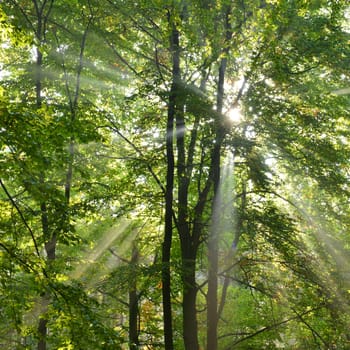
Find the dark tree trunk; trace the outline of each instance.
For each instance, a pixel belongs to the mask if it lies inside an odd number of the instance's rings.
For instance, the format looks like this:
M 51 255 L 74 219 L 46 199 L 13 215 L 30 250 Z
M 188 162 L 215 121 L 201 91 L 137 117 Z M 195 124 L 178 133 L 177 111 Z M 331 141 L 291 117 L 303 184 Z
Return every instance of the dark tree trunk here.
M 36 25 L 35 35 L 39 45 L 36 49 L 36 63 L 35 80 L 36 102 L 36 106 L 38 109 L 42 107 L 42 75 L 43 55 L 40 46 L 45 39 L 45 30 L 49 15 L 52 8 L 53 0 L 46 2 L 39 7 L 39 3 L 35 1 L 34 4 L 37 22 Z M 45 248 L 48 260 L 51 261 L 55 259 L 56 249 L 56 235 L 50 237 L 50 229 L 46 202 L 44 201 L 40 205 L 42 230 L 45 241 Z M 48 321 L 45 314 L 47 310 L 47 302 L 48 296 L 47 293 L 42 297 L 42 302 L 44 305 L 42 314 L 40 317 L 37 330 L 39 339 L 37 346 L 37 350 L 46 350 L 47 325 Z M 40 179 L 40 183 L 44 184 L 46 175 L 42 174 Z M 45 14 L 45 9 L 46 5 L 48 6 Z M 32 25 L 33 29 L 34 25 Z
M 55 256 L 55 246 L 48 245 L 49 236 L 50 238 L 48 216 L 45 202 L 42 202 L 40 206 L 41 214 L 42 233 L 45 238 L 45 248 L 48 258 L 51 258 Z M 35 78 L 36 100 L 36 107 L 39 109 L 42 105 L 42 81 L 41 83 L 42 75 L 42 59 L 43 55 L 38 47 L 36 50 L 36 71 Z M 44 313 L 40 317 L 37 330 L 39 339 L 37 346 L 37 350 L 46 350 L 46 346 L 47 326 L 48 321 L 45 314 L 46 310 L 46 304 L 44 308 Z M 39 42 L 41 44 L 43 32 L 42 22 L 42 8 L 39 12 L 37 8 L 38 21 L 36 34 Z M 44 183 L 44 175 L 42 174 L 40 181 L 42 183 Z M 42 298 L 45 299 L 46 295 Z
M 217 332 L 218 324 L 218 239 L 220 228 L 220 198 L 220 168 L 221 164 L 220 159 L 221 148 L 226 132 L 224 122 L 221 117 L 223 111 L 224 95 L 224 85 L 227 61 L 227 56 L 229 52 L 229 48 L 227 45 L 224 49 L 225 54 L 220 63 L 217 90 L 217 103 L 216 138 L 211 160 L 212 177 L 214 193 L 214 200 L 212 206 L 212 217 L 211 228 L 208 239 L 208 264 L 209 268 L 208 273 L 207 315 L 207 350 L 217 350 L 218 346 L 218 336 Z M 225 42 L 228 44 L 232 36 L 232 30 L 230 22 L 230 14 L 231 10 L 230 5 L 224 7 L 225 13 Z
M 177 174 L 178 195 L 177 214 L 177 227 L 181 244 L 182 268 L 183 298 L 182 304 L 183 314 L 183 332 L 184 346 L 185 350 L 195 350 L 199 349 L 196 301 L 197 289 L 195 271 L 196 273 L 196 260 L 198 244 L 198 238 L 191 234 L 189 219 L 188 195 L 190 180 L 190 171 L 193 167 L 193 143 L 187 152 L 185 141 L 185 133 L 186 127 L 184 111 L 185 104 L 183 91 L 178 91 L 182 88 L 180 84 L 180 53 L 179 34 L 175 27 L 173 34 L 174 56 L 174 65 L 175 69 L 174 73 L 177 94 L 175 102 L 176 138 L 177 160 L 176 166 Z M 195 142 L 196 133 L 194 131 L 191 142 Z
M 165 207 L 165 222 L 164 237 L 162 247 L 162 291 L 163 313 L 164 339 L 166 350 L 173 350 L 172 310 L 171 299 L 171 287 L 170 264 L 171 251 L 173 228 L 173 201 L 174 179 L 174 169 L 175 167 L 173 143 L 174 133 L 174 124 L 176 112 L 176 106 L 178 83 L 180 74 L 179 39 L 179 34 L 175 26 L 171 24 L 171 19 L 169 13 L 169 22 L 172 28 L 170 39 L 170 47 L 172 55 L 172 84 L 169 96 L 167 121 L 166 140 L 167 171 L 166 178 Z
M 178 229 L 181 243 L 182 263 L 183 303 L 182 301 L 183 315 L 183 330 L 184 346 L 185 350 L 195 350 L 199 349 L 196 303 L 197 288 L 196 281 L 196 261 L 198 245 L 197 237 L 190 232 L 190 226 L 188 220 L 188 191 L 189 181 L 186 175 L 185 166 L 184 162 L 185 158 L 184 141 L 181 132 L 177 132 L 178 156 L 178 164 L 177 168 L 178 172 Z M 181 121 L 182 119 L 180 115 L 178 124 L 179 130 L 183 130 L 184 125 Z
M 139 347 L 139 326 L 138 328 L 139 320 L 138 296 L 137 289 L 137 276 L 136 265 L 138 262 L 139 253 L 136 244 L 133 244 L 131 263 L 131 273 L 129 291 L 129 346 L 130 350 L 137 350 Z
M 195 274 L 196 270 L 196 255 L 197 249 L 191 245 L 190 241 L 187 239 L 187 247 L 182 246 L 182 271 L 183 293 L 183 300 L 182 304 L 183 314 L 183 327 L 184 349 L 187 350 L 199 350 L 198 335 L 198 328 L 197 319 L 196 300 L 197 290 Z
M 182 130 L 184 130 L 184 122 L 181 114 L 179 114 L 177 122 L 178 129 L 177 134 L 178 166 L 177 165 L 178 177 L 178 229 L 181 243 L 182 263 L 183 303 L 182 301 L 183 315 L 183 330 L 184 346 L 185 350 L 195 350 L 199 349 L 196 303 L 197 288 L 196 279 L 196 261 L 198 245 L 198 236 L 191 234 L 188 218 L 188 198 L 189 178 L 186 173 L 185 158 L 185 148 Z
M 50 239 L 50 229 L 47 210 L 46 204 L 44 201 L 41 205 L 41 213 L 42 231 L 46 241 L 45 244 L 45 249 L 47 257 L 48 265 L 56 258 L 56 236 L 54 233 Z M 47 292 L 41 297 L 42 309 L 42 313 L 40 316 L 38 327 L 38 335 L 39 339 L 38 341 L 37 350 L 47 350 L 46 339 L 48 330 L 47 328 L 48 320 L 46 314 L 50 298 L 50 294 Z
M 169 104 L 167 131 L 167 173 L 166 182 L 165 205 L 165 225 L 163 242 L 162 247 L 162 292 L 163 314 L 164 336 L 166 350 L 173 350 L 172 321 L 171 292 L 170 263 L 173 226 L 172 224 L 173 200 L 174 172 L 174 158 L 172 141 L 173 127 L 173 107 Z
M 40 350 L 46 350 L 46 341 L 47 329 L 47 325 L 48 321 L 45 319 L 43 318 L 39 320 L 38 330 L 39 336 L 40 337 L 38 343 L 37 349 Z
M 223 111 L 224 95 L 224 85 L 227 61 L 228 48 L 224 49 L 226 55 L 221 60 L 218 73 L 217 96 L 217 103 L 216 138 L 211 160 L 212 178 L 214 195 L 214 199 L 212 205 L 212 214 L 211 227 L 208 239 L 208 282 L 207 305 L 207 350 L 217 350 L 218 346 L 218 336 L 217 332 L 218 324 L 218 243 L 220 231 L 220 178 L 221 156 L 221 148 L 226 133 L 223 120 L 220 119 Z M 227 8 L 225 15 L 226 41 L 228 42 L 232 34 L 231 33 L 229 19 L 230 8 Z
M 219 182 L 220 170 L 220 154 L 216 154 L 221 151 L 217 144 L 216 146 L 220 150 L 215 150 L 214 175 L 214 198 L 212 208 L 212 218 L 211 227 L 208 239 L 208 281 L 207 304 L 207 350 L 211 349 L 216 350 L 218 345 L 217 340 L 217 331 L 218 317 L 217 313 L 218 297 L 217 293 L 218 287 L 218 246 L 219 224 L 220 210 L 219 187 Z

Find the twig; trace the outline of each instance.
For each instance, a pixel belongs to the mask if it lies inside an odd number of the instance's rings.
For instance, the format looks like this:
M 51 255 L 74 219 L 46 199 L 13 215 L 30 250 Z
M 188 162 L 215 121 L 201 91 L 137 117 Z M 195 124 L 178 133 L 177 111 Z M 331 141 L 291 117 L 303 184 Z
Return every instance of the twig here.
M 22 212 L 14 200 L 1 179 L 0 180 L 0 184 L 4 191 L 6 195 L 9 199 L 12 204 L 17 211 L 20 216 L 21 219 L 25 226 L 28 230 L 30 234 L 33 241 L 37 256 L 40 258 L 41 258 L 41 256 L 39 250 L 38 245 L 35 238 L 34 233 L 27 222 Z
M 232 343 L 231 344 L 230 346 L 225 348 L 225 350 L 230 350 L 236 345 L 254 337 L 266 331 L 270 331 L 282 325 L 294 320 L 298 319 L 302 316 L 306 315 L 315 311 L 321 308 L 321 306 L 308 310 L 303 313 L 298 315 L 299 316 L 294 316 L 287 319 L 281 321 L 272 325 L 266 326 L 253 333 L 250 334 Z

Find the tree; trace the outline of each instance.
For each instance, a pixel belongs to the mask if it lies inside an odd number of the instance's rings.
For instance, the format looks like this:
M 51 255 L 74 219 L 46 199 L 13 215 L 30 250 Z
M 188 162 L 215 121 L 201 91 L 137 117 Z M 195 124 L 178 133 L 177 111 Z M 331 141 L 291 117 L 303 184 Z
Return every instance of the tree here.
M 87 175 L 75 182 L 73 191 L 73 169 L 80 175 L 83 169 L 77 158 L 82 157 L 83 153 L 76 155 L 76 149 L 78 144 L 101 140 L 101 134 L 96 132 L 93 112 L 82 114 L 83 104 L 78 100 L 82 97 L 82 74 L 87 36 L 91 24 L 94 18 L 92 4 L 87 1 L 87 6 L 81 15 L 82 21 L 82 28 L 65 28 L 64 13 L 60 12 L 67 3 L 41 2 L 34 1 L 23 5 L 14 1 L 7 4 L 8 17 L 14 20 L 14 30 L 19 32 L 21 27 L 27 40 L 19 47 L 15 36 L 11 36 L 7 39 L 10 53 L 17 49 L 23 51 L 20 63 L 24 68 L 24 75 L 17 77 L 17 71 L 3 84 L 11 87 L 6 97 L 10 103 L 5 108 L 2 122 L 4 153 L 8 166 L 2 184 L 7 200 L 15 208 L 24 227 L 32 242 L 29 246 L 24 239 L 20 244 L 26 244 L 29 255 L 31 245 L 38 259 L 37 266 L 32 272 L 40 287 L 34 289 L 41 298 L 42 309 L 38 316 L 37 349 L 47 349 L 47 329 L 49 322 L 50 303 L 58 300 L 63 293 L 60 286 L 56 285 L 61 258 L 57 260 L 57 244 L 73 244 L 81 239 L 75 234 L 73 222 L 88 212 L 89 201 L 94 199 L 86 197 L 86 203 L 77 200 L 90 179 Z M 62 84 L 55 85 L 48 77 L 56 75 L 56 66 L 60 69 L 57 76 L 63 78 Z M 17 264 L 19 262 L 8 248 L 7 252 Z M 17 186 L 21 188 L 19 196 L 13 194 Z M 7 181 L 12 181 L 14 185 L 7 188 Z M 75 6 L 68 8 L 75 13 Z M 12 11 L 20 16 L 11 16 Z M 72 54 L 73 60 L 68 56 Z

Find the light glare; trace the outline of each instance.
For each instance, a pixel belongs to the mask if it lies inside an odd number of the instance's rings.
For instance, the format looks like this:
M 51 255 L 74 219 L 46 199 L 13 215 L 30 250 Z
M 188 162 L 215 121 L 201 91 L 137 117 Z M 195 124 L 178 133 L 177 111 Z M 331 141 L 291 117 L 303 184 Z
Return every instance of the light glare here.
M 230 108 L 228 112 L 228 116 L 231 122 L 237 124 L 242 121 L 242 116 L 241 112 L 239 108 Z

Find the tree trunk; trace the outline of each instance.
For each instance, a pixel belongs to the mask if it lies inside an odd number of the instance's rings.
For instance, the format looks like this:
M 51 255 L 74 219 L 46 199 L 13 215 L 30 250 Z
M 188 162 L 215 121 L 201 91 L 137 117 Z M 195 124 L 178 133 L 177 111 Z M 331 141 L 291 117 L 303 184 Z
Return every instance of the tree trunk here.
M 37 349 L 40 350 L 46 350 L 46 343 L 47 327 L 47 323 L 48 323 L 47 319 L 43 318 L 42 318 L 39 320 L 38 331 L 40 337 L 38 343 Z
M 136 264 L 138 263 L 139 253 L 136 244 L 133 244 L 132 253 L 131 264 L 131 271 L 129 291 L 129 350 L 137 350 L 139 347 L 139 329 L 138 324 L 139 316 L 138 318 L 139 312 L 138 304 L 137 283 L 137 279 Z
M 50 230 L 47 210 L 45 201 L 41 205 L 41 213 L 42 231 L 46 241 L 45 244 L 45 249 L 47 257 L 48 265 L 56 258 L 56 242 L 57 242 L 55 233 L 50 239 Z M 47 292 L 41 297 L 42 309 L 38 325 L 38 335 L 39 339 L 38 341 L 37 350 L 46 350 L 47 346 L 46 345 L 47 329 L 48 319 L 46 318 L 46 314 L 48 310 L 48 306 L 50 298 L 50 294 Z
M 174 131 L 174 123 L 176 111 L 176 106 L 178 83 L 180 73 L 179 58 L 179 34 L 175 26 L 172 25 L 172 29 L 170 39 L 170 45 L 172 56 L 172 84 L 169 96 L 167 121 L 166 140 L 167 171 L 166 178 L 165 209 L 165 220 L 164 237 L 162 247 L 162 291 L 163 313 L 164 338 L 165 346 L 165 350 L 173 350 L 172 308 L 171 301 L 171 286 L 170 265 L 171 249 L 173 229 L 173 201 L 174 179 L 174 170 L 175 166 L 173 145 Z M 171 19 L 169 14 L 169 24 Z
M 42 98 L 41 94 L 42 90 L 42 81 L 41 83 L 42 75 L 42 54 L 39 47 L 36 50 L 36 72 L 35 78 L 36 100 L 36 106 L 38 109 L 42 107 Z M 46 318 L 45 314 L 47 310 L 47 306 L 45 302 L 47 295 L 43 296 L 43 304 L 45 304 L 42 315 L 40 317 L 37 330 L 39 339 L 37 346 L 37 350 L 46 350 L 46 346 L 47 326 L 48 321 Z M 49 239 L 49 225 L 47 211 L 45 202 L 42 202 L 40 206 L 41 214 L 42 233 L 45 238 L 45 241 Z M 38 20 L 37 33 L 37 38 L 40 44 L 42 39 L 42 12 L 37 11 Z M 55 255 L 55 247 L 50 245 L 50 250 L 46 249 L 47 241 L 46 241 L 45 246 L 47 257 L 51 257 Z M 44 184 L 44 173 L 41 176 L 40 182 Z
M 211 225 L 208 240 L 208 281 L 207 304 L 207 350 L 216 350 L 218 346 L 217 339 L 218 311 L 217 313 L 218 301 L 218 246 L 220 231 L 221 208 L 220 187 L 220 165 L 221 167 L 220 154 L 221 146 L 223 139 L 223 131 L 219 129 L 217 133 L 216 141 L 212 156 L 213 181 L 214 199 L 212 205 L 212 214 Z
M 198 243 L 196 236 L 193 233 L 191 234 L 187 216 L 188 206 L 187 200 L 188 190 L 188 179 L 180 171 L 179 180 L 178 222 L 178 228 L 180 237 L 182 258 L 182 269 L 183 299 L 182 303 L 183 315 L 183 330 L 184 346 L 185 350 L 199 350 L 198 335 L 197 315 L 196 304 L 197 287 L 196 280 L 196 262 Z
M 182 259 L 182 271 L 183 293 L 183 300 L 182 304 L 183 314 L 183 327 L 184 349 L 187 350 L 199 350 L 198 335 L 198 329 L 197 318 L 196 301 L 197 289 L 195 276 L 196 268 L 196 251 L 198 250 L 189 244 L 186 250 L 188 250 L 187 254 L 183 252 Z M 184 247 L 181 248 L 184 250 Z
M 212 207 L 212 218 L 211 227 L 208 239 L 208 281 L 207 304 L 207 350 L 211 349 L 216 350 L 218 345 L 217 340 L 217 331 L 218 317 L 217 313 L 218 297 L 217 293 L 218 285 L 218 247 L 219 225 L 219 210 L 218 206 L 220 205 L 218 190 L 214 190 L 214 199 Z M 214 187 L 216 185 L 215 180 Z
M 165 220 L 164 237 L 162 247 L 162 291 L 163 313 L 164 337 L 166 350 L 173 350 L 172 318 L 171 295 L 170 259 L 173 227 L 172 223 L 173 207 L 173 198 L 174 176 L 174 164 L 173 141 L 173 131 L 174 109 L 175 109 L 173 101 L 174 97 L 172 91 L 170 98 L 168 110 L 168 117 L 166 137 L 167 161 L 166 191 L 165 196 Z
M 189 169 L 193 166 L 186 163 L 186 153 L 189 162 L 192 162 L 193 155 L 186 152 L 185 137 L 186 126 L 184 112 L 185 103 L 183 97 L 183 91 L 180 91 L 181 87 L 180 80 L 180 52 L 179 33 L 175 26 L 173 29 L 173 74 L 176 92 L 175 105 L 176 135 L 177 162 L 176 164 L 178 189 L 177 222 L 177 227 L 181 244 L 182 266 L 183 299 L 182 303 L 183 313 L 183 332 L 184 346 L 185 350 L 195 350 L 199 349 L 196 301 L 197 289 L 195 273 L 196 271 L 196 261 L 198 241 L 191 233 L 190 229 L 188 207 L 188 195 L 190 179 Z
M 207 305 L 207 350 L 217 350 L 218 346 L 218 336 L 217 332 L 218 324 L 218 242 L 220 230 L 220 185 L 221 147 L 226 133 L 223 120 L 220 119 L 223 111 L 224 97 L 224 85 L 227 62 L 227 56 L 229 52 L 229 48 L 225 46 L 224 51 L 225 55 L 221 60 L 218 73 L 217 96 L 216 108 L 217 112 L 215 145 L 213 151 L 211 161 L 213 189 L 214 193 L 214 199 L 212 205 L 212 216 L 211 227 L 208 239 L 208 282 Z M 229 20 L 230 16 L 230 5 L 225 8 L 225 42 L 228 43 L 232 35 L 231 28 Z

